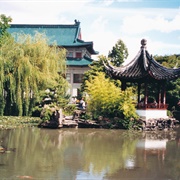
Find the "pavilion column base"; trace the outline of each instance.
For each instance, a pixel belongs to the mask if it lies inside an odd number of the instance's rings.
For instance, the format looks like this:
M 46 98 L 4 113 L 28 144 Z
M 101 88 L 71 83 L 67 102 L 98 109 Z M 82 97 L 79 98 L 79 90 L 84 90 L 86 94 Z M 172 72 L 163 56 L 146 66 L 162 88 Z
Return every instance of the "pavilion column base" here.
M 167 113 L 167 109 L 137 109 L 136 112 L 140 117 L 142 119 L 148 121 L 146 120 L 153 119 L 157 119 L 164 118 L 164 119 L 168 118 Z

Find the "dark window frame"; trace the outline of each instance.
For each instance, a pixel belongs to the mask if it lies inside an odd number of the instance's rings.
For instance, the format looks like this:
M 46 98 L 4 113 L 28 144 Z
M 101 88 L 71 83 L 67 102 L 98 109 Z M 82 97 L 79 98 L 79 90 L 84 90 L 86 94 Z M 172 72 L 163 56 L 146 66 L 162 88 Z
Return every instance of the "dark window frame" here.
M 81 74 L 73 74 L 73 83 L 82 83 L 83 79 L 83 76 L 85 75 Z

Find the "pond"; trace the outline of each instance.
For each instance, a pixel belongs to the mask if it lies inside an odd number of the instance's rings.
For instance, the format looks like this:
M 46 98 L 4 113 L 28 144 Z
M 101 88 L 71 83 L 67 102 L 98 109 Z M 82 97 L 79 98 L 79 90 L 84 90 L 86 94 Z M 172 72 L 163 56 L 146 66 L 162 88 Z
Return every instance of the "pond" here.
M 31 128 L 22 128 L 10 130 L 0 130 L 0 179 L 15 179 L 60 180 L 102 180 L 171 180 L 180 180 L 180 128 L 173 131 L 163 132 L 165 131 L 149 132 L 136 132 L 121 130 L 91 129 L 40 129 L 36 127 Z M 3 148 L 6 148 L 4 153 Z

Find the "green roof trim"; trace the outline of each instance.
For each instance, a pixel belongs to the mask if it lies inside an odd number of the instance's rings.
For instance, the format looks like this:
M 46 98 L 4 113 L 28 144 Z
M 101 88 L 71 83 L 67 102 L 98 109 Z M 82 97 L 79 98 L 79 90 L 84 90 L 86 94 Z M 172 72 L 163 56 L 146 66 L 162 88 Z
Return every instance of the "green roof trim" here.
M 49 45 L 51 45 L 55 43 L 59 46 L 68 47 L 86 47 L 88 51 L 92 54 L 98 54 L 98 52 L 93 49 L 93 42 L 86 42 L 78 38 L 81 35 L 80 22 L 75 20 L 75 24 L 69 25 L 58 25 L 38 24 L 11 24 L 10 29 L 9 27 L 8 32 L 14 36 L 16 38 L 17 33 L 21 33 L 28 34 L 34 36 L 36 32 L 43 33 L 47 36 L 49 41 L 48 40 Z
M 86 57 L 80 58 L 67 58 L 66 61 L 66 65 L 69 66 L 87 66 L 91 64 L 93 60 L 94 59 L 89 58 L 85 56 Z

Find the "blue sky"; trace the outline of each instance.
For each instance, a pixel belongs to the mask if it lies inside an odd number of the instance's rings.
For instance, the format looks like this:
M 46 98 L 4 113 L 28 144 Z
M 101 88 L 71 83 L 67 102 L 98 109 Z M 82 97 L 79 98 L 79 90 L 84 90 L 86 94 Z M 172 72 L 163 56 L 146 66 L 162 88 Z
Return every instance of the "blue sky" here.
M 0 0 L 0 14 L 4 14 L 12 17 L 13 21 L 12 23 L 25 24 L 73 24 L 75 19 L 81 21 L 82 39 L 86 41 L 93 41 L 95 50 L 99 51 L 101 55 L 107 56 L 108 53 L 116 43 L 118 39 L 122 39 L 128 48 L 129 54 L 128 60 L 132 60 L 136 55 L 141 47 L 140 42 L 143 38 L 147 39 L 147 49 L 151 55 L 161 55 L 180 54 L 180 0 Z

